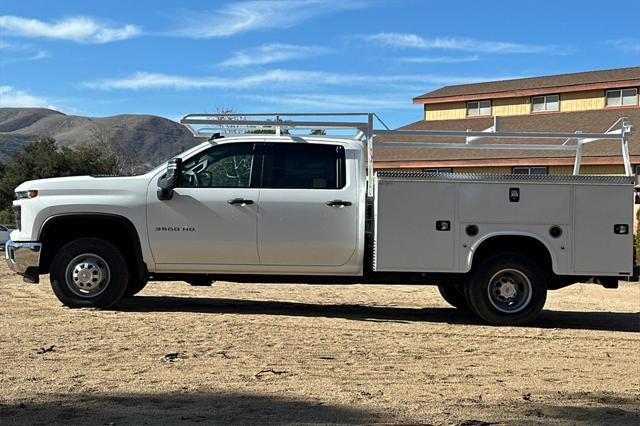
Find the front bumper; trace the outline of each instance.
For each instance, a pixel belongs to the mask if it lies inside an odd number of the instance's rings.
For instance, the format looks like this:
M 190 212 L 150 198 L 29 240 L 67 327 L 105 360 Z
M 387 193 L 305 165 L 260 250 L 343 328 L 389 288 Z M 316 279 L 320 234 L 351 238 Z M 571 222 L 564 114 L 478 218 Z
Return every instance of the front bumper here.
M 8 266 L 15 272 L 23 276 L 26 282 L 39 283 L 39 263 L 42 244 L 38 242 L 15 242 L 10 240 L 5 243 L 5 256 Z

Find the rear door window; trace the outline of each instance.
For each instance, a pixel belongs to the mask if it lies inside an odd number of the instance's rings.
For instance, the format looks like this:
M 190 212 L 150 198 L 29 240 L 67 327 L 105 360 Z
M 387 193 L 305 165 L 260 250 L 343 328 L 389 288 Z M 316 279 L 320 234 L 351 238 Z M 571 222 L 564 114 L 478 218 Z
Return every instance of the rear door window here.
M 262 187 L 269 188 L 316 189 L 342 189 L 345 185 L 345 155 L 344 148 L 338 145 L 318 144 L 305 144 L 282 143 L 270 145 L 265 151 Z

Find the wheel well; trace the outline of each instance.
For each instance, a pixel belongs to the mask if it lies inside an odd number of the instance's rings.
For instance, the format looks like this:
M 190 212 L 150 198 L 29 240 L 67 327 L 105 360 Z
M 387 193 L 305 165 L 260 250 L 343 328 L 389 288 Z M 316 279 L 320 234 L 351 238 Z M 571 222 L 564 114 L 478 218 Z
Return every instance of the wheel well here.
M 80 215 L 72 214 L 52 217 L 47 220 L 40 231 L 39 239 L 43 244 L 39 266 L 41 274 L 48 273 L 54 256 L 64 245 L 75 239 L 88 237 L 101 238 L 114 244 L 122 253 L 126 260 L 130 271 L 136 273 L 138 278 L 143 278 L 146 273 L 146 266 L 143 261 L 138 233 L 132 223 L 122 216 L 103 214 Z
M 549 251 L 545 245 L 534 237 L 524 236 L 503 235 L 489 238 L 481 243 L 475 251 L 472 262 L 472 268 L 473 268 L 492 255 L 498 253 L 516 253 L 524 255 L 536 262 L 540 267 L 548 273 L 552 275 L 552 260 Z

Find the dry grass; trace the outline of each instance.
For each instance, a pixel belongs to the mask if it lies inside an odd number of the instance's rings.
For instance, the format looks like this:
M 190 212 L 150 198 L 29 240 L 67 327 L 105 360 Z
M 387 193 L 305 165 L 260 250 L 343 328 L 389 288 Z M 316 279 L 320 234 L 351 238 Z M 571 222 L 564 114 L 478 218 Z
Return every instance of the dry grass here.
M 114 311 L 68 310 L 55 299 L 46 280 L 41 285 L 25 285 L 2 265 L 0 272 L 0 424 L 71 424 L 278 423 L 361 423 L 370 422 L 454 424 L 469 420 L 514 424 L 639 424 L 640 420 L 640 284 L 624 284 L 618 291 L 582 284 L 551 293 L 541 320 L 529 327 L 489 327 L 448 307 L 433 288 L 416 286 L 369 286 L 247 285 L 217 282 L 212 288 L 193 288 L 183 283 L 155 283 Z M 53 351 L 37 354 L 53 345 Z

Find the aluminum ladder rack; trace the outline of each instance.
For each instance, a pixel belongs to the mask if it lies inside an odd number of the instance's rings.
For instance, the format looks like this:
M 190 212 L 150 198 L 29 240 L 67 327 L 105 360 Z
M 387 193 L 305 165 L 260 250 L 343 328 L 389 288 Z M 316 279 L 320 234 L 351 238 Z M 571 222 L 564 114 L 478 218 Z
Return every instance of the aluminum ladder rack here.
M 280 136 L 283 130 L 293 132 L 302 130 L 311 131 L 322 131 L 320 135 L 306 133 L 306 136 L 320 137 L 347 138 L 360 141 L 365 145 L 367 152 L 367 169 L 369 177 L 373 176 L 374 155 L 372 147 L 403 148 L 470 149 L 495 150 L 516 149 L 527 150 L 570 151 L 575 153 L 573 175 L 579 175 L 583 145 L 602 140 L 620 140 L 621 149 L 626 176 L 633 176 L 628 144 L 634 128 L 628 118 L 622 116 L 603 133 L 586 132 L 504 132 L 499 130 L 499 117 L 494 117 L 494 125 L 482 131 L 418 130 L 392 130 L 374 113 L 247 113 L 188 114 L 179 121 L 188 128 L 195 137 L 210 138 L 217 133 L 232 134 L 236 135 L 268 131 Z M 477 143 L 484 138 L 509 139 L 541 139 L 564 140 L 562 144 L 542 143 L 524 143 L 520 144 L 506 143 Z M 430 138 L 461 138 L 461 142 L 430 142 Z M 426 141 L 409 142 L 401 140 L 408 136 L 415 136 Z M 374 129 L 375 120 L 382 124 L 383 129 Z M 373 197 L 373 185 L 368 185 L 368 195 Z M 291 136 L 303 136 L 302 134 L 286 133 Z M 376 141 L 376 137 L 384 137 L 384 141 Z M 352 134 L 344 132 L 351 129 Z

